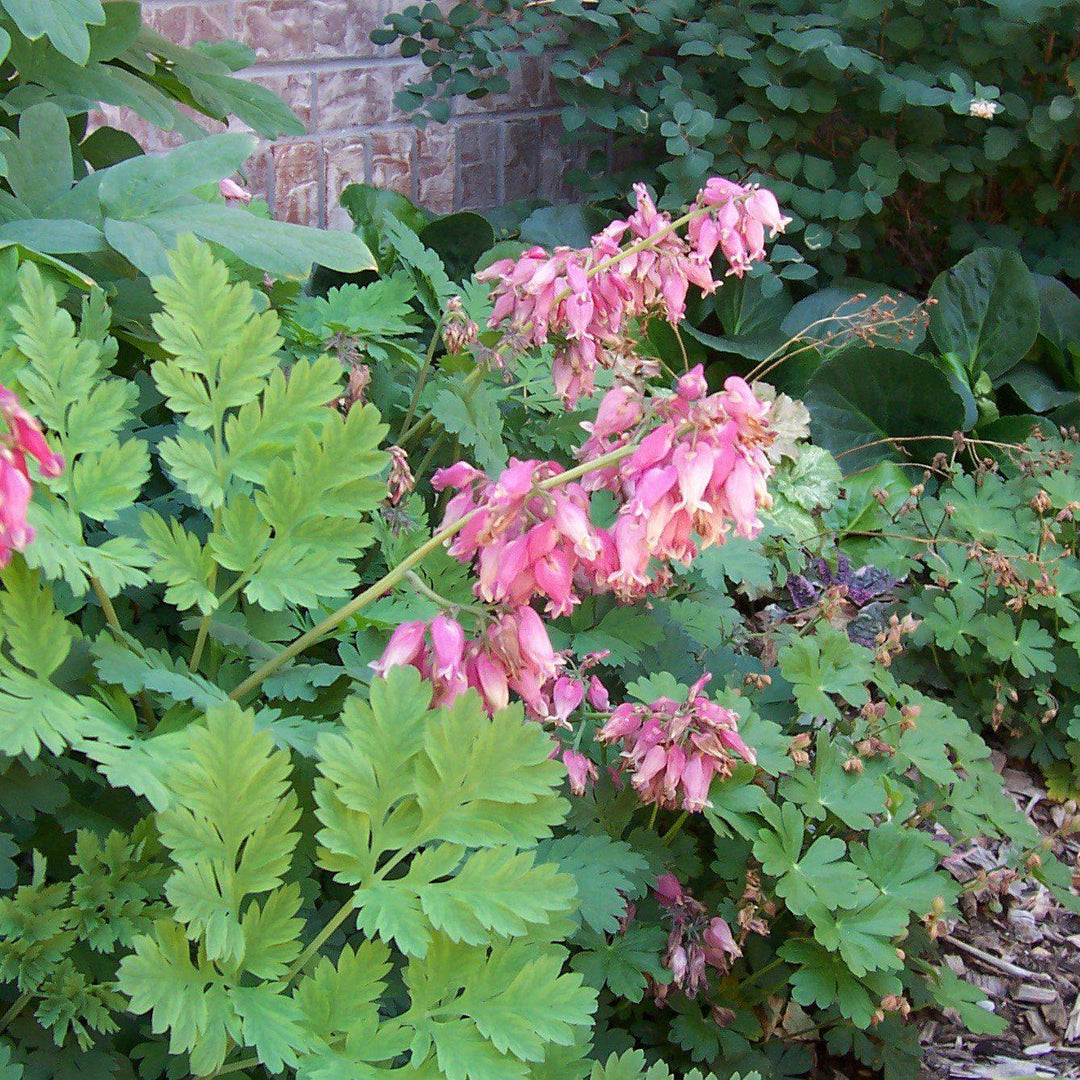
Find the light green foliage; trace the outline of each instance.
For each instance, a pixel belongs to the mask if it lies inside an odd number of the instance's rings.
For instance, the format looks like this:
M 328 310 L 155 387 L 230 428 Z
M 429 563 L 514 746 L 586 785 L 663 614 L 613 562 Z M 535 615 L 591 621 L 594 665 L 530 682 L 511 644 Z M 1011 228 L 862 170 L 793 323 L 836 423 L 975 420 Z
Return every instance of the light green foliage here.
M 159 899 L 163 878 L 149 830 L 140 825 L 131 837 L 112 830 L 105 838 L 87 830 L 78 832 L 71 860 L 74 874 L 70 879 L 47 885 L 45 859 L 34 852 L 32 880 L 0 900 L 0 978 L 13 981 L 33 1004 L 35 1020 L 50 1031 L 58 1047 L 71 1035 L 83 1051 L 89 1050 L 101 1036 L 118 1030 L 115 1016 L 126 1004 L 111 980 L 91 973 L 101 968 L 101 961 L 90 961 L 91 953 L 115 964 L 118 952 L 127 949 L 166 912 Z
M 289 603 L 312 608 L 324 597 L 344 595 L 357 581 L 348 563 L 372 541 L 372 531 L 357 518 L 380 501 L 385 489 L 375 478 L 386 460 L 377 447 L 385 431 L 373 407 L 355 407 L 345 416 L 325 406 L 335 396 L 340 367 L 326 357 L 297 361 L 287 379 L 280 366 L 277 316 L 255 308 L 255 294 L 247 283 L 229 283 L 226 268 L 203 246 L 184 241 L 171 262 L 174 277 L 158 279 L 155 287 L 165 310 L 153 320 L 169 358 L 155 363 L 151 375 L 170 409 L 182 419 L 177 431 L 158 446 L 162 465 L 180 487 L 208 512 L 213 522 L 204 542 L 187 524 L 150 512 L 140 519 L 146 542 L 154 557 L 153 578 L 166 586 L 169 603 L 211 614 L 220 603 L 215 589 L 218 567 L 235 575 L 231 588 L 267 610 L 279 610 Z
M 353 697 L 346 705 L 343 730 L 319 740 L 318 861 L 347 885 L 336 924 L 354 914 L 363 937 L 308 967 L 300 957 L 305 932 L 293 862 L 300 835 L 289 757 L 234 704 L 216 707 L 190 729 L 165 778 L 173 802 L 154 819 L 174 866 L 163 888 L 171 913 L 134 941 L 134 952 L 120 964 L 119 985 L 136 1012 L 150 1011 L 155 1031 L 169 1031 L 171 1053 L 187 1052 L 197 1075 L 219 1068 L 233 1045 L 251 1047 L 271 1072 L 287 1065 L 314 1077 L 336 1068 L 357 1076 L 406 1052 L 415 1069 L 437 1061 L 441 1074 L 461 1077 L 528 1076 L 527 1062 L 543 1062 L 547 1049 L 579 1042 L 596 1000 L 579 975 L 562 973 L 567 951 L 554 943 L 575 905 L 575 880 L 536 855 L 536 841 L 562 820 L 567 805 L 554 794 L 559 768 L 547 758 L 546 736 L 511 710 L 489 719 L 470 695 L 448 710 L 429 710 L 430 690 L 413 669 L 398 669 L 372 684 L 370 704 Z M 392 968 L 402 978 L 411 1005 L 390 1021 L 379 1010 Z M 520 809 L 524 820 L 502 837 L 484 825 L 502 820 L 508 808 Z
M 1074 513 L 1065 509 L 1075 503 L 1079 477 L 1074 440 L 1057 438 L 1034 441 L 1029 452 L 1002 451 L 1000 475 L 959 476 L 920 500 L 921 515 L 906 518 L 918 534 L 937 535 L 939 547 L 929 549 L 923 561 L 940 578 L 935 587 L 911 598 L 912 611 L 922 620 L 914 640 L 926 654 L 946 658 L 949 701 L 960 714 L 991 724 L 1012 738 L 1015 750 L 1047 768 L 1056 761 L 1074 770 L 1079 764 L 1068 728 L 1071 710 L 1066 705 L 1077 693 L 1076 626 L 1080 618 L 1076 601 L 1080 580 L 1075 564 L 1076 528 Z
M 402 360 L 415 365 L 415 340 L 420 328 L 411 303 L 414 293 L 413 282 L 407 273 L 399 272 L 361 287 L 350 283 L 331 290 L 325 297 L 305 296 L 299 298 L 289 312 L 283 328 L 300 355 L 321 352 L 334 344 L 342 360 L 351 356 L 356 363 L 363 357 L 378 361 Z
M 14 329 L 11 348 L 3 358 L 4 383 L 19 392 L 32 414 L 39 416 L 54 437 L 68 467 L 60 477 L 47 483 L 60 500 L 37 501 L 31 520 L 40 534 L 28 553 L 30 564 L 41 568 L 51 577 L 62 577 L 77 595 L 86 592 L 91 577 L 97 577 L 112 595 L 125 586 L 145 583 L 148 558 L 129 535 L 100 536 L 88 543 L 83 537 L 95 524 L 112 522 L 137 499 L 150 471 L 148 444 L 135 434 L 138 387 L 111 373 L 117 358 L 117 340 L 109 334 L 109 312 L 101 292 L 93 291 L 83 299 L 79 326 L 57 302 L 62 296 L 32 263 L 24 263 L 18 271 L 19 302 L 13 308 Z

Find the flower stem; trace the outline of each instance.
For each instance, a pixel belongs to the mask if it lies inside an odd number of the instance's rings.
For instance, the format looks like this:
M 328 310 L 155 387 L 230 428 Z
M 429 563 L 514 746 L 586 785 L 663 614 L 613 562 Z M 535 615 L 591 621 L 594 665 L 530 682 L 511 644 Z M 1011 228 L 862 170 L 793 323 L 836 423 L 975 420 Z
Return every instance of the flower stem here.
M 443 596 L 426 584 L 415 572 L 410 570 L 405 573 L 405 578 L 412 586 L 416 592 L 444 608 L 453 611 L 468 611 L 483 615 L 487 613 L 483 607 L 474 604 L 457 602 Z
M 230 699 L 240 701 L 261 685 L 263 681 L 287 662 L 321 640 L 360 610 L 387 592 L 428 556 L 463 529 L 482 508 L 476 508 L 450 525 L 443 528 L 374 583 L 351 600 L 330 614 L 275 655 L 229 693 Z M 615 463 L 633 452 L 636 444 L 631 443 L 540 482 L 537 487 L 543 491 L 571 482 L 588 473 Z
M 241 700 L 285 663 L 319 641 L 358 611 L 388 591 L 404 578 L 405 574 L 464 527 L 479 510 L 474 510 L 437 533 L 376 582 L 293 641 L 290 645 L 278 652 L 260 668 L 231 691 L 229 697 L 234 700 Z
M 689 812 L 684 810 L 669 829 L 665 832 L 661 838 L 661 844 L 667 847 L 681 829 L 688 818 Z

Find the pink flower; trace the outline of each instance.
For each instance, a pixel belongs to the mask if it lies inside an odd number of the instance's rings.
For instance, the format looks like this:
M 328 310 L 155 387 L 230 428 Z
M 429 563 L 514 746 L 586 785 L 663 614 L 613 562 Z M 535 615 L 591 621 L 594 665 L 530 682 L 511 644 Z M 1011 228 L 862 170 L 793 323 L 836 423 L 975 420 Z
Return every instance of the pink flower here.
M 672 988 L 681 989 L 688 997 L 694 997 L 708 986 L 707 964 L 723 972 L 729 971 L 731 960 L 743 955 L 725 920 L 717 916 L 710 918 L 706 907 L 670 873 L 658 878 L 655 894 L 670 925 L 667 946 L 663 955 L 663 964 L 673 973 L 670 985 L 654 984 L 652 992 L 658 1002 L 663 1003 Z
M 411 491 L 415 485 L 415 479 L 411 471 L 407 452 L 399 446 L 391 446 L 389 450 L 391 466 L 387 483 L 391 505 L 397 506 L 403 497 Z
M 706 395 L 708 391 L 708 385 L 705 379 L 703 365 L 699 364 L 678 379 L 676 389 L 679 396 L 684 398 L 688 401 L 694 401 Z
M 643 413 L 641 395 L 630 386 L 620 385 L 612 388 L 602 398 L 595 422 L 581 425 L 597 440 L 606 440 L 626 432 L 640 421 Z
M 64 469 L 64 460 L 50 449 L 37 422 L 21 405 L 16 395 L 0 385 L 0 412 L 8 430 L 0 436 L 0 566 L 8 565 L 12 552 L 24 550 L 33 541 L 34 532 L 27 522 L 32 490 L 27 457 L 33 458 L 37 462 L 42 478 L 56 478 Z
M 31 484 L 22 468 L 15 462 L 9 451 L 3 449 L 0 453 L 0 566 L 6 566 L 10 561 L 12 552 L 25 550 L 34 537 L 33 529 L 26 522 L 32 490 Z
M 663 907 L 675 908 L 683 901 L 685 894 L 682 886 L 675 875 L 670 873 L 659 876 L 654 891 L 657 899 Z
M 631 774 L 631 783 L 643 803 L 655 803 L 666 809 L 680 808 L 693 814 L 709 806 L 709 788 L 715 775 L 726 779 L 734 770 L 737 756 L 754 764 L 754 754 L 737 733 L 737 714 L 709 700 L 702 692 L 708 677 L 704 676 L 691 690 L 687 702 L 680 704 L 662 697 L 649 705 L 622 704 L 616 708 L 596 736 L 601 744 L 621 743 L 621 767 Z
M 599 711 L 605 711 L 609 708 L 610 700 L 608 692 L 606 688 L 596 675 L 592 675 L 590 680 L 587 692 L 588 701 L 591 706 Z
M 756 186 L 746 200 L 746 210 L 748 215 L 769 230 L 769 235 L 774 236 L 784 231 L 787 225 L 791 223 L 792 218 L 782 215 L 777 201 L 773 193 L 767 189 Z
M 702 934 L 702 944 L 706 961 L 719 970 L 726 972 L 730 965 L 730 959 L 741 957 L 742 951 L 734 939 L 728 923 L 720 917 L 714 917 L 709 922 Z
M 684 808 L 689 812 L 698 812 L 711 805 L 708 799 L 708 795 L 714 770 L 711 760 L 702 754 L 694 754 L 688 762 L 682 774 Z
M 562 752 L 562 760 L 567 770 L 571 793 L 577 796 L 584 795 L 588 786 L 593 785 L 599 776 L 595 764 L 588 758 L 579 752 L 568 749 Z
M 708 294 L 719 286 L 712 273 L 711 260 L 718 247 L 725 254 L 731 273 L 743 275 L 753 262 L 764 257 L 765 230 L 774 235 L 791 222 L 781 212 L 774 196 L 766 190 L 712 177 L 698 195 L 695 206 L 700 213 L 691 219 L 685 237 L 672 230 L 671 216 L 658 210 L 644 184 L 634 184 L 635 209 L 626 219 L 613 222 L 582 249 L 556 248 L 552 254 L 536 246 L 514 260 L 498 260 L 476 277 L 492 284 L 493 311 L 490 326 L 508 325 L 513 341 L 535 346 L 554 339 L 553 382 L 568 407 L 594 391 L 596 367 L 609 368 L 632 381 L 656 369 L 647 359 L 637 356 L 627 330 L 631 321 L 660 315 L 674 325 L 683 319 L 690 285 Z M 594 437 L 605 439 L 602 422 Z M 634 246 L 631 255 L 621 245 Z
M 234 203 L 249 204 L 253 197 L 252 193 L 243 188 L 231 178 L 224 178 L 219 183 L 219 189 L 221 196 L 225 199 L 227 203 Z
M 24 458 L 28 455 L 36 460 L 42 476 L 48 478 L 58 477 L 64 469 L 64 460 L 50 449 L 37 422 L 21 405 L 16 395 L 0 385 L 0 411 L 8 429 L 8 435 L 3 440 L 3 446 L 11 453 L 18 468 L 28 477 Z
M 369 665 L 379 676 L 385 677 L 388 670 L 398 666 L 415 666 L 423 651 L 426 624 L 420 621 L 402 623 L 395 629 L 385 650 L 378 660 Z
M 596 564 L 605 551 L 602 533 L 590 521 L 589 497 L 580 484 L 570 483 L 545 492 L 540 484 L 563 471 L 557 463 L 514 459 L 493 482 L 470 466 L 461 468 L 462 463 L 437 473 L 434 480 L 437 489 L 456 488 L 460 492 L 449 501 L 442 525 L 448 526 L 472 514 L 467 524 L 449 544 L 450 555 L 465 563 L 476 559 L 478 579 L 473 591 L 487 603 L 523 606 L 538 596 L 547 599 L 546 613 L 554 617 L 570 614 L 580 601 L 580 589 L 598 576 Z
M 555 682 L 553 690 L 554 719 L 557 724 L 569 727 L 568 718 L 581 704 L 586 690 L 580 681 L 566 676 L 560 676 Z

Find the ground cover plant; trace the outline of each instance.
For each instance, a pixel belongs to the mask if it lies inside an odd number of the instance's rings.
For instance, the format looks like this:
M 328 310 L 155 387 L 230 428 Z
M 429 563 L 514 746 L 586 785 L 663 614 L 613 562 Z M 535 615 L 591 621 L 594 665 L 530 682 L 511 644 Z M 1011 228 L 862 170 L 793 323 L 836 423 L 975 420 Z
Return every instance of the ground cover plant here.
M 1042 273 L 1078 276 L 1075 252 L 1077 181 L 1073 158 L 1080 115 L 1076 97 L 1076 0 L 946 2 L 942 0 L 863 0 L 702 3 L 695 0 L 530 3 L 526 0 L 466 0 L 445 11 L 435 4 L 411 4 L 392 14 L 373 39 L 421 59 L 427 71 L 396 98 L 401 107 L 424 119 L 447 120 L 454 97 L 504 92 L 522 56 L 549 56 L 567 138 L 596 149 L 583 193 L 617 199 L 629 181 L 648 177 L 676 207 L 714 173 L 766 182 L 789 209 L 798 243 L 780 272 L 792 281 L 813 276 L 815 265 L 834 277 L 846 272 L 902 287 L 925 286 L 961 254 L 981 245 L 1021 246 L 1031 265 Z

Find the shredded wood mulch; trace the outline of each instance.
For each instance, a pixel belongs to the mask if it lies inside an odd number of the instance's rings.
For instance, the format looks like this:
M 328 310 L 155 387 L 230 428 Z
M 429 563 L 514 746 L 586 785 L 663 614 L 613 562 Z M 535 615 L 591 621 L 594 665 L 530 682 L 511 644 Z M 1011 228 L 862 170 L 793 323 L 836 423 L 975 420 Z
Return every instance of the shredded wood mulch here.
M 955 973 L 983 990 L 995 1013 L 1008 1019 L 1009 1027 L 1001 1036 L 972 1035 L 948 1012 L 927 1021 L 921 1033 L 923 1052 L 923 1080 L 1012 1080 L 1024 1077 L 1080 1077 L 1080 917 L 1070 913 L 1040 884 L 1009 869 L 1009 843 L 983 839 L 957 849 L 944 864 L 966 890 L 960 901 L 964 918 L 952 925 L 942 943 L 946 962 Z M 1039 775 L 1004 762 L 1001 772 L 1007 790 L 1033 823 L 1053 841 L 1056 856 L 1074 870 L 1074 892 L 1080 880 L 1080 832 L 1062 835 L 1068 819 L 1076 814 L 1076 805 L 1052 801 Z

